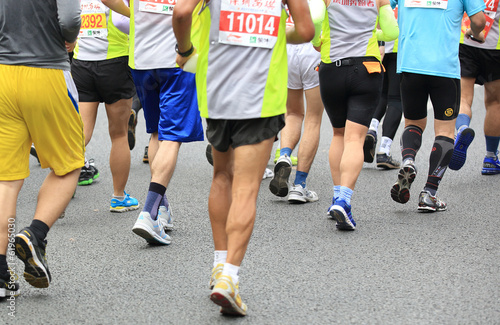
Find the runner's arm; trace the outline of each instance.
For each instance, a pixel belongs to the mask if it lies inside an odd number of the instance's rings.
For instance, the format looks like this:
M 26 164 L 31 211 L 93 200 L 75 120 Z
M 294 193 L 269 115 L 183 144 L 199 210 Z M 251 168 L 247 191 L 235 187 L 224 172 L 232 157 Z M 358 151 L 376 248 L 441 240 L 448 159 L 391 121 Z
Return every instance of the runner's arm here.
M 130 24 L 130 18 L 116 12 L 112 14 L 112 19 L 113 25 L 117 28 L 122 32 L 128 35 L 129 34 Z M 124 0 L 125 3 L 128 7 L 129 3 L 128 0 Z
M 394 40 L 398 37 L 399 33 L 399 29 L 398 24 L 393 11 L 389 4 L 389 0 L 381 0 L 379 10 L 379 21 L 380 29 L 377 29 L 376 33 L 377 35 L 377 40 L 382 41 L 390 41 Z
M 124 16 L 129 17 L 130 17 L 130 10 L 129 6 L 125 4 L 122 0 L 101 0 L 104 5 L 105 5 L 112 10 Z
M 81 23 L 81 17 L 80 0 L 57 0 L 57 9 L 59 22 L 64 40 L 68 43 L 72 43 L 76 41 L 80 29 Z
M 287 0 L 289 10 L 294 22 L 294 27 L 288 29 L 286 35 L 288 43 L 294 44 L 298 44 L 311 41 L 314 37 L 315 31 L 314 25 L 309 10 L 309 6 L 306 0 Z
M 172 23 L 174 33 L 177 40 L 178 51 L 182 53 L 189 51 L 193 45 L 191 41 L 191 30 L 192 18 L 193 12 L 200 0 L 178 0 L 174 8 Z M 177 55 L 176 61 L 178 65 L 182 68 L 189 58 L 194 55 L 196 51 L 192 51 L 194 52 L 188 57 L 184 57 Z
M 314 37 L 311 42 L 315 47 L 319 47 L 321 44 L 321 38 L 322 24 L 324 20 L 326 11 L 326 6 L 324 0 L 310 0 L 309 3 L 310 11 L 312 20 L 314 25 L 315 31 Z
M 470 24 L 471 28 L 466 31 L 465 35 L 467 38 L 471 38 L 471 36 L 476 40 L 481 43 L 484 43 L 485 39 L 484 38 L 484 33 L 482 32 L 485 26 L 486 20 L 485 15 L 484 17 L 484 12 L 481 11 L 469 17 L 470 19 Z

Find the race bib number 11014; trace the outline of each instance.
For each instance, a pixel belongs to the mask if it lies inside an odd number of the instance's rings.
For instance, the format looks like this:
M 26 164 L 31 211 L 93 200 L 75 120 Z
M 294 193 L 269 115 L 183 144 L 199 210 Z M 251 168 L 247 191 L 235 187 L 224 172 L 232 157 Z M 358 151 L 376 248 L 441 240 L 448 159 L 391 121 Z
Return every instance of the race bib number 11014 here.
M 277 40 L 281 15 L 281 0 L 221 0 L 221 8 L 219 30 L 219 42 L 225 44 L 266 48 L 273 48 Z

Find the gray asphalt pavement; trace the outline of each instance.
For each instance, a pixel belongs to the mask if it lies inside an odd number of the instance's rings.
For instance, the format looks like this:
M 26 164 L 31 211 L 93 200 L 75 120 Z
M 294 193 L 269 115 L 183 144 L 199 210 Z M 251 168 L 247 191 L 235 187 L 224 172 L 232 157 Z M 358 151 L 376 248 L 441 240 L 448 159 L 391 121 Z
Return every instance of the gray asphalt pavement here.
M 404 205 L 392 201 L 389 191 L 397 177 L 397 170 L 387 171 L 377 170 L 375 164 L 365 164 L 353 196 L 353 215 L 358 225 L 355 232 L 340 232 L 326 215 L 332 196 L 332 184 L 327 157 L 332 131 L 326 116 L 323 121 L 319 149 L 308 179 L 309 188 L 317 192 L 321 200 L 305 205 L 290 205 L 283 199 L 273 196 L 268 189 L 269 179 L 263 181 L 259 197 L 256 225 L 240 275 L 242 299 L 248 304 L 248 316 L 244 318 L 224 317 L 209 299 L 208 281 L 211 273 L 213 250 L 207 205 L 212 169 L 205 159 L 205 142 L 185 144 L 181 148 L 177 167 L 167 193 L 173 207 L 175 229 L 171 234 L 173 241 L 169 247 L 151 247 L 130 231 L 140 211 L 115 214 L 108 212 L 112 189 L 108 158 L 110 145 L 104 108 L 100 110 L 96 129 L 86 155 L 94 160 L 102 175 L 94 185 L 79 188 L 64 217 L 49 231 L 47 253 L 53 283 L 46 289 L 37 289 L 29 286 L 21 276 L 20 282 L 22 293 L 15 301 L 15 318 L 9 316 L 8 302 L 0 302 L 0 323 L 17 324 L 388 324 L 500 324 L 500 239 L 499 186 L 500 176 L 484 176 L 480 174 L 485 148 L 483 128 L 484 109 L 482 88 L 476 88 L 472 125 L 476 132 L 476 138 L 469 149 L 467 162 L 460 172 L 447 170 L 437 195 L 448 203 L 448 212 L 423 214 L 416 211 L 418 195 L 426 180 L 429 154 L 434 139 L 431 121 L 424 135 L 422 148 L 417 157 L 418 176 L 412 187 L 410 202 Z M 127 191 L 144 204 L 150 177 L 149 166 L 142 161 L 143 150 L 148 141 L 141 112 L 137 130 L 137 146 L 132 152 L 132 164 Z M 16 226 L 18 230 L 30 224 L 34 211 L 38 189 L 48 171 L 41 169 L 34 158 L 30 158 L 31 176 L 26 180 L 19 198 Z M 400 128 L 392 148 L 393 155 L 400 159 L 399 146 Z M 23 264 L 16 259 L 13 268 L 22 275 Z

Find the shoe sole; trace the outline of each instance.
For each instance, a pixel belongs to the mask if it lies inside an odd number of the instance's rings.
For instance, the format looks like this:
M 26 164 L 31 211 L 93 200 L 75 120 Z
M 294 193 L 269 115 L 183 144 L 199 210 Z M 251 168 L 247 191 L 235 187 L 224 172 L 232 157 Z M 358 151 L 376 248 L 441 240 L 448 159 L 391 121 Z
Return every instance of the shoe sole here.
M 377 163 L 377 167 L 380 168 L 387 170 L 400 168 L 400 166 L 398 165 L 394 165 L 387 163 Z
M 435 212 L 439 212 L 446 211 L 447 209 L 447 207 L 443 208 L 438 208 L 426 206 L 418 206 L 417 210 L 421 212 L 428 213 Z
M 484 168 L 483 166 L 481 173 L 483 175 L 493 175 L 500 174 L 500 168 Z
M 281 197 L 287 197 L 289 190 L 288 183 L 288 179 L 291 172 L 292 167 L 285 162 L 280 162 L 275 166 L 274 171 L 274 177 L 271 181 L 269 187 L 270 191 L 275 195 Z
M 377 162 L 377 168 L 381 168 L 387 170 L 391 169 L 395 169 L 400 168 L 400 164 L 397 165 L 389 163 L 390 162 Z
M 143 225 L 134 225 L 132 231 L 139 236 L 146 240 L 149 244 L 154 245 L 169 245 L 171 242 L 171 240 L 166 240 L 157 235 L 154 231 L 150 229 L 150 228 Z
M 119 213 L 130 211 L 137 210 L 139 207 L 139 205 L 135 206 L 123 207 L 111 207 L 110 205 L 110 212 L 114 212 Z
M 294 203 L 297 204 L 306 203 L 315 202 L 319 200 L 319 198 L 314 199 L 310 199 L 305 196 L 291 193 L 288 196 L 288 202 L 294 204 Z
M 336 227 L 340 230 L 351 230 L 349 231 L 355 230 L 355 226 L 344 211 L 341 206 L 334 206 L 330 211 L 330 216 L 337 221 Z
M 38 258 L 33 245 L 31 241 L 21 233 L 15 236 L 15 254 L 25 265 L 24 277 L 27 282 L 34 287 L 39 288 L 47 288 L 50 283 L 50 274 L 43 264 Z
M 473 129 L 467 128 L 461 132 L 460 136 L 457 140 L 457 142 L 454 147 L 453 153 L 449 164 L 449 168 L 453 170 L 460 170 L 465 163 L 466 159 L 467 150 L 469 146 L 475 137 L 475 133 Z
M 410 166 L 406 166 L 399 170 L 398 180 L 391 189 L 391 196 L 393 200 L 399 203 L 403 204 L 408 202 L 410 197 L 410 188 L 416 176 L 416 170 Z
M 210 300 L 221 307 L 220 312 L 224 314 L 238 316 L 246 316 L 246 311 L 239 307 L 224 289 L 220 291 L 213 290 L 210 296 Z
M 376 139 L 371 134 L 367 134 L 365 138 L 365 141 L 363 147 L 364 158 L 364 162 L 371 163 L 374 161 L 375 151 Z
M 128 139 L 129 149 L 132 150 L 134 149 L 136 140 L 135 137 L 135 131 L 134 131 L 130 129 L 128 131 Z

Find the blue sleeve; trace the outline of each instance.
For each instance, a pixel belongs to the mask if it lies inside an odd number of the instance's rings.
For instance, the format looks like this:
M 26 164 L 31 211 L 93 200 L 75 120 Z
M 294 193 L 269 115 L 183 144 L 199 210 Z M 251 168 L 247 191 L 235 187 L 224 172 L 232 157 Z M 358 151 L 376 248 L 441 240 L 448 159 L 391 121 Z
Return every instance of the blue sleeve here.
M 464 0 L 464 7 L 465 11 L 469 17 L 479 12 L 484 10 L 486 8 L 485 4 L 483 0 Z
M 390 0 L 390 2 L 392 9 L 395 9 L 398 4 L 398 0 Z

